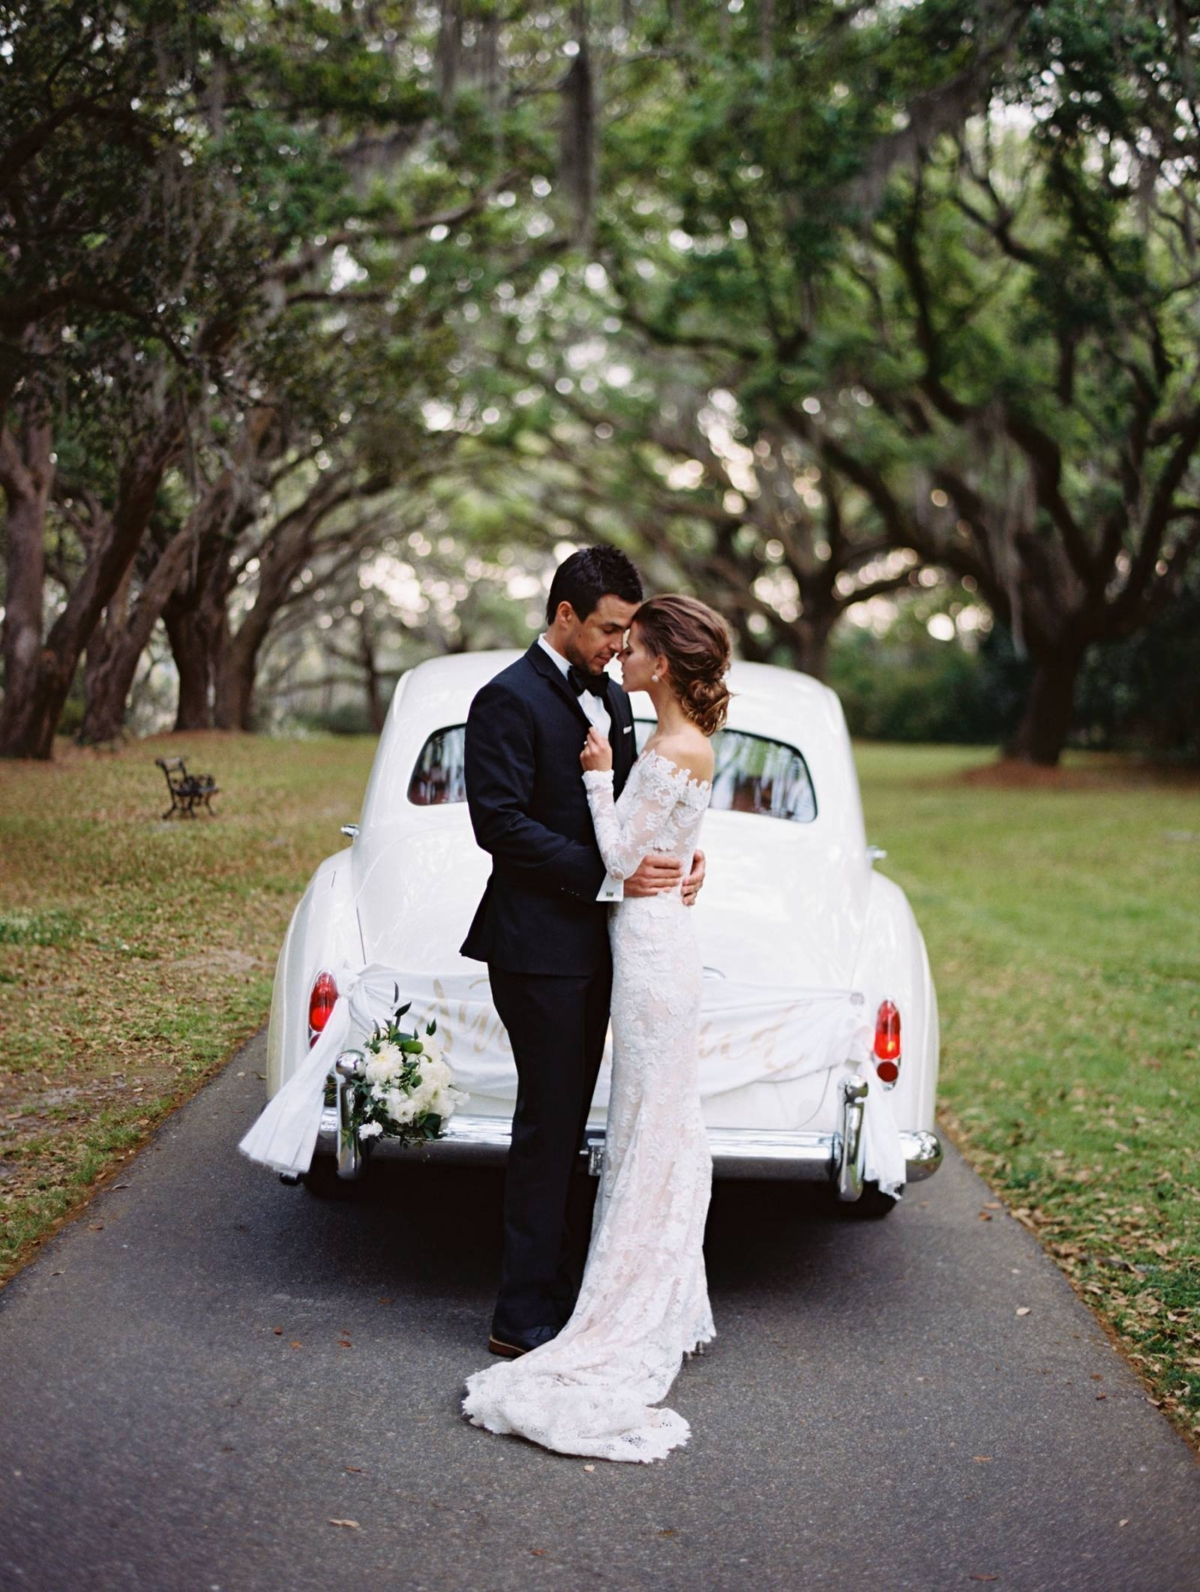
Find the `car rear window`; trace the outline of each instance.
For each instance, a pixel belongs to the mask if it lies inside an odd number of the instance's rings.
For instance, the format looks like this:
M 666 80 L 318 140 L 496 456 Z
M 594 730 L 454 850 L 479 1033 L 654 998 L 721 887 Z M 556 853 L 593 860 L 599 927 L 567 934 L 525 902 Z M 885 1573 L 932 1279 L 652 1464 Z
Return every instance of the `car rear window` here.
M 464 761 L 465 753 L 465 725 L 444 728 L 430 736 L 421 751 L 410 779 L 408 798 L 413 805 L 424 806 L 466 802 Z
M 773 739 L 726 728 L 713 737 L 714 762 L 713 791 L 710 806 L 712 810 L 741 811 L 802 823 L 812 822 L 817 816 L 816 797 L 805 758 L 796 748 Z M 651 721 L 638 720 L 635 725 L 639 749 L 643 747 L 655 727 Z
M 769 738 L 727 729 L 714 736 L 715 765 L 711 806 L 714 810 L 742 811 L 805 824 L 817 817 L 816 799 L 807 763 L 797 748 Z M 419 755 L 409 785 L 408 800 L 415 805 L 427 806 L 466 801 L 464 768 L 465 726 L 446 727 L 430 736 Z M 654 726 L 648 721 L 638 720 L 636 726 L 639 749 L 645 744 Z

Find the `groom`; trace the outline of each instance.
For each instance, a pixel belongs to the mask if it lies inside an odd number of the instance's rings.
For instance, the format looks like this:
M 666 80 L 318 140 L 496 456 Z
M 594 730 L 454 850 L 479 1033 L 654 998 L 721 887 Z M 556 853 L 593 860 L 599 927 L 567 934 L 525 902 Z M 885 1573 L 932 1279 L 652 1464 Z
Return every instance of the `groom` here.
M 621 649 L 630 620 L 642 600 L 641 579 L 630 559 L 613 547 L 579 549 L 557 569 L 550 588 L 546 633 L 476 695 L 468 715 L 464 772 L 471 819 L 478 844 L 493 858 L 493 870 L 461 953 L 487 963 L 493 1002 L 510 1038 L 519 1078 L 504 1194 L 504 1259 L 488 1348 L 512 1358 L 554 1337 L 571 1314 L 578 1286 L 567 1222 L 568 1195 L 607 1034 L 612 976 L 606 905 L 623 897 L 647 897 L 678 883 L 682 867 L 674 858 L 649 856 L 623 884 L 608 877 L 598 848 L 581 775 L 580 752 L 592 724 L 612 742 L 615 792 L 619 795 L 637 754 L 630 699 L 603 671 Z M 703 854 L 697 852 L 682 891 L 690 905 L 703 880 Z

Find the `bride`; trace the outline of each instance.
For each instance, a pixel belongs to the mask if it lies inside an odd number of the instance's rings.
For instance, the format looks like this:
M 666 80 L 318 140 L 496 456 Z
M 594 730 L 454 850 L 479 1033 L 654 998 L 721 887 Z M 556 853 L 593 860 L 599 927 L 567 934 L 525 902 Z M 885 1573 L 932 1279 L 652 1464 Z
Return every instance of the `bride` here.
M 676 886 L 668 892 L 618 903 L 609 919 L 614 975 L 612 1002 L 613 1069 L 603 1166 L 585 1272 L 574 1312 L 556 1337 L 520 1357 L 471 1375 L 462 1407 L 473 1423 L 496 1432 L 520 1435 L 558 1452 L 622 1461 L 651 1462 L 688 1441 L 689 1425 L 677 1412 L 660 1407 L 686 1355 L 714 1337 L 702 1249 L 712 1169 L 697 1087 L 697 1040 L 703 971 L 689 913 Z M 724 621 L 705 605 L 687 596 L 665 595 L 647 600 L 635 613 L 621 658 L 625 690 L 648 692 L 657 712 L 657 725 L 614 804 L 611 746 L 596 728 L 590 731 L 580 760 L 602 860 L 614 878 L 627 878 L 651 849 L 690 863 L 711 791 L 713 755 L 709 740 L 726 718 L 730 640 Z

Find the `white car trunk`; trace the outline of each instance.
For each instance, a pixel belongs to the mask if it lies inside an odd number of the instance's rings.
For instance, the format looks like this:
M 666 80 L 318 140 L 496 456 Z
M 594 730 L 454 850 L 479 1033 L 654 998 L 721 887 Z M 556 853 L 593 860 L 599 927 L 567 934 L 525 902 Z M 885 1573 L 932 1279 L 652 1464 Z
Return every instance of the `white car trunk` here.
M 695 909 L 704 964 L 732 982 L 782 987 L 845 989 L 850 986 L 866 913 L 870 871 L 863 858 L 846 856 L 837 836 L 830 844 L 827 831 L 763 816 L 714 811 L 706 815 L 701 841 L 708 859 L 708 878 Z

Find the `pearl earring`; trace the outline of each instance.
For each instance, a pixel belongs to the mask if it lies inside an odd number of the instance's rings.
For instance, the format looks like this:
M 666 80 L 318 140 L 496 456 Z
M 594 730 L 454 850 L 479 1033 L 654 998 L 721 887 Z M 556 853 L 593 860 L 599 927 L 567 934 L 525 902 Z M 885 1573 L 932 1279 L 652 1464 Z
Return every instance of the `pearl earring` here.
M 653 683 L 657 683 L 660 678 L 659 674 L 657 672 L 652 674 L 651 678 Z

